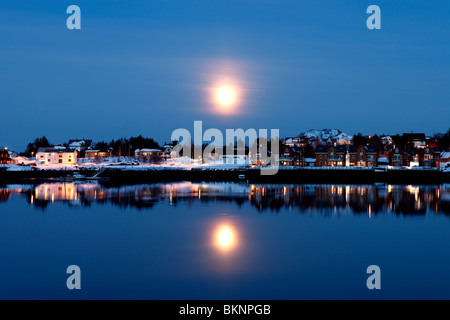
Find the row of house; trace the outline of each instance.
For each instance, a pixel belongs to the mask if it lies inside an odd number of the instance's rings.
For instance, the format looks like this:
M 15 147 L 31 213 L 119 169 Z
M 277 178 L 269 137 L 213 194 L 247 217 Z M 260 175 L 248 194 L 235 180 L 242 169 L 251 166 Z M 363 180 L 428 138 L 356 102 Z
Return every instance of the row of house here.
M 50 148 L 39 148 L 36 155 L 36 160 L 44 164 L 52 164 L 69 165 L 73 165 L 77 163 L 77 159 L 78 151 L 75 149 L 63 149 L 52 147 Z M 150 160 L 160 158 L 164 158 L 164 151 L 157 149 L 137 149 L 135 152 L 135 157 L 144 160 Z M 100 159 L 112 157 L 112 151 L 90 150 L 85 150 L 85 157 L 89 159 Z
M 314 147 L 322 145 L 333 145 L 335 146 L 350 145 L 354 144 L 353 137 L 346 134 L 336 129 L 326 129 L 322 130 L 310 130 L 298 136 L 285 138 L 283 142 L 284 144 L 292 147 L 296 146 L 297 147 L 304 146 L 308 144 Z M 423 133 L 403 133 L 399 140 L 401 140 L 404 145 L 404 149 L 407 150 L 424 148 L 428 146 L 435 147 L 434 142 L 435 142 L 432 138 L 428 137 Z M 383 148 L 392 149 L 395 144 L 394 138 L 389 135 L 382 135 L 377 137 L 376 141 L 379 141 Z M 374 136 L 365 136 L 369 140 L 374 139 Z
M 397 147 L 381 155 L 377 145 L 362 146 L 348 145 L 339 145 L 335 146 L 331 145 L 320 145 L 315 148 L 315 158 L 311 159 L 304 156 L 304 147 L 293 147 L 286 145 L 281 148 L 279 159 L 281 165 L 292 166 L 314 166 L 318 167 L 331 166 L 348 166 L 371 167 L 376 167 L 380 165 L 389 165 L 398 167 L 405 166 L 417 166 L 434 167 L 445 166 L 449 161 L 450 152 L 442 152 L 437 148 L 429 148 L 431 147 L 420 148 L 413 151 L 405 151 Z
M 351 145 L 349 146 L 318 146 L 315 151 L 316 159 L 316 166 L 320 167 L 325 166 L 350 166 L 373 167 L 378 166 L 378 150 L 377 146 L 359 146 Z
M 367 141 L 372 142 L 365 145 L 354 145 L 349 136 L 336 129 L 325 129 L 323 130 L 311 130 L 296 137 L 292 137 L 284 139 L 282 148 L 280 151 L 280 164 L 292 166 L 315 166 L 319 167 L 328 166 L 350 166 L 377 167 L 378 165 L 405 166 L 445 167 L 448 163 L 448 153 L 442 153 L 437 147 L 436 140 L 428 137 L 423 133 L 405 133 L 395 139 L 388 135 L 383 135 L 376 138 L 369 136 L 365 137 Z M 310 158 L 306 157 L 305 150 L 307 146 L 314 148 L 313 155 L 309 154 Z M 397 141 L 399 145 L 395 146 Z
M 407 166 L 445 167 L 449 163 L 450 151 L 441 153 L 439 149 L 432 147 L 432 143 L 424 134 L 406 133 L 402 135 L 402 145 L 406 148 L 401 148 L 395 145 L 394 139 L 390 136 L 381 136 L 378 145 L 353 145 L 350 137 L 338 130 L 311 130 L 297 137 L 285 138 L 279 150 L 279 164 L 286 166 L 313 166 L 317 167 L 332 166 L 343 166 L 376 167 L 380 165 L 389 165 L 398 167 Z M 46 148 L 39 148 L 34 159 L 45 164 L 76 165 L 81 152 L 88 159 L 102 159 L 114 156 L 114 150 L 98 150 L 92 149 L 92 140 L 82 139 L 70 140 L 68 144 Z M 264 165 L 257 154 L 256 164 L 250 161 L 249 147 L 245 146 L 244 148 L 234 148 L 234 153 L 230 155 L 225 152 L 221 157 L 218 153 L 212 153 L 208 156 L 210 160 L 222 161 L 226 164 L 251 164 Z M 143 148 L 135 150 L 134 157 L 146 162 L 160 162 L 171 158 L 174 144 L 166 144 L 160 149 Z M 1 149 L 0 154 L 0 163 L 29 164 L 30 159 L 22 157 L 12 157 L 11 152 Z M 310 143 L 314 141 L 314 146 Z M 189 156 L 193 159 L 194 155 Z
M 389 152 L 385 154 L 379 154 L 378 147 L 373 145 L 365 146 L 346 145 L 330 146 L 317 146 L 314 152 L 316 157 L 312 158 L 305 157 L 305 147 L 292 147 L 288 145 L 281 146 L 279 157 L 279 164 L 286 166 L 314 166 L 318 167 L 331 166 L 345 166 L 376 167 L 382 164 L 387 164 L 398 167 L 405 166 L 418 166 L 433 167 L 444 166 L 448 164 L 450 160 L 450 152 L 445 152 L 441 153 L 438 149 L 429 147 L 418 149 L 414 152 L 405 151 L 399 148 L 394 148 Z M 52 147 L 53 148 L 39 148 L 35 159 L 41 163 L 48 164 L 73 165 L 77 163 L 77 151 L 72 149 L 60 149 Z M 134 157 L 144 160 L 153 160 L 155 159 L 164 160 L 170 157 L 170 147 L 164 151 L 157 149 L 137 149 Z M 235 150 L 235 154 L 231 155 L 225 154 L 221 159 L 224 163 L 231 164 L 235 163 L 242 164 L 248 163 L 248 148 L 244 150 Z M 86 158 L 104 158 L 111 157 L 111 152 L 95 150 L 86 150 Z M 0 162 L 5 163 L 9 158 L 9 154 L 2 152 L 0 155 Z M 210 156 L 214 158 L 215 154 Z
M 448 153 L 442 152 L 437 148 L 424 147 L 414 151 L 405 151 L 399 148 L 394 148 L 390 153 L 390 161 L 391 165 L 396 166 L 417 166 L 434 167 L 438 167 L 449 162 Z
M 315 156 L 314 158 L 310 158 L 304 157 L 304 147 L 292 147 L 286 144 L 281 150 L 279 157 L 280 164 L 287 166 L 314 166 L 318 167 L 329 166 L 352 166 L 375 167 L 378 165 L 378 148 L 375 146 L 365 146 L 343 145 L 339 145 L 335 146 L 331 145 L 320 145 L 316 147 L 314 152 Z

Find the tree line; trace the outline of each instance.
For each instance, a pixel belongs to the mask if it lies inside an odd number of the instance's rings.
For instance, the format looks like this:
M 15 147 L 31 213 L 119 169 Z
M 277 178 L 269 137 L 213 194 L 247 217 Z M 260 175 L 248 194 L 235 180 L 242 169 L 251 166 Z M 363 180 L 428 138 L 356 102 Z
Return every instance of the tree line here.
M 432 135 L 428 142 L 428 146 L 433 148 L 434 147 L 438 148 L 444 151 L 450 149 L 450 129 L 444 134 L 440 133 Z M 382 143 L 381 138 L 382 136 L 375 135 L 373 136 L 365 136 L 360 133 L 353 136 L 353 141 L 352 141 L 354 145 L 379 145 L 379 150 L 384 151 L 384 147 L 385 147 Z M 397 134 L 395 135 L 390 135 L 393 141 L 394 145 L 404 150 L 408 150 L 412 149 L 412 146 L 404 135 Z
M 109 142 L 103 141 L 99 141 L 92 145 L 93 150 L 107 151 L 111 151 L 113 155 L 120 156 L 133 156 L 136 149 L 150 148 L 151 149 L 161 149 L 161 146 L 153 139 L 144 137 L 140 135 L 136 137 L 125 138 L 126 137 L 115 140 L 113 139 Z M 37 152 L 39 148 L 44 147 L 50 147 L 54 145 L 44 136 L 40 138 L 36 138 L 33 142 L 28 143 L 26 149 L 21 155 L 29 157 L 34 156 Z M 82 150 L 80 156 L 83 156 L 85 150 Z M 63 144 L 63 146 L 68 147 L 67 143 Z
M 153 139 L 140 136 L 127 138 L 125 137 L 115 140 L 113 139 L 109 142 L 103 141 L 99 141 L 92 145 L 93 149 L 103 151 L 111 151 L 114 156 L 133 156 L 136 149 L 141 149 L 145 148 L 154 149 L 161 149 L 161 146 Z M 353 145 L 378 145 L 382 152 L 385 146 L 381 143 L 381 136 L 376 135 L 372 136 L 365 136 L 360 133 L 353 136 Z M 29 157 L 34 156 L 40 147 L 51 147 L 52 145 L 44 135 L 43 137 L 37 138 L 32 142 L 28 143 L 26 149 L 21 155 Z M 444 134 L 434 134 L 429 142 L 429 147 L 437 147 L 443 150 L 450 150 L 450 129 Z M 401 135 L 397 134 L 395 135 L 391 135 L 395 145 L 405 150 L 409 148 L 406 139 Z M 314 151 L 312 148 L 308 148 L 308 156 L 312 157 Z M 241 141 L 238 142 L 238 147 L 246 145 Z M 79 156 L 84 157 L 84 149 Z M 270 151 L 270 140 L 267 145 Z M 67 143 L 63 146 L 68 147 Z

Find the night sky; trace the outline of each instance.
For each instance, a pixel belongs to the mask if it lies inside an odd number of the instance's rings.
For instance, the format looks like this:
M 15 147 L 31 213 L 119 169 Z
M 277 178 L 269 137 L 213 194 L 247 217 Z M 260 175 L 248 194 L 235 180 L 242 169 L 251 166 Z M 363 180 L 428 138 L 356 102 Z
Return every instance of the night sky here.
M 63 143 L 74 138 L 108 140 L 139 135 L 152 137 L 160 143 L 169 142 L 172 131 L 177 128 L 193 129 L 193 120 L 203 120 L 203 128 L 253 128 L 280 129 L 280 136 L 292 136 L 309 129 L 337 128 L 349 134 L 424 132 L 429 135 L 447 131 L 450 126 L 450 1 L 373 0 L 308 0 L 227 0 L 69 1 L 1 0 L 0 8 L 0 144 L 22 152 L 27 142 L 45 134 L 52 143 Z M 224 79 L 234 84 L 240 94 L 234 113 L 226 114 L 217 111 L 211 99 L 211 88 Z M 381 8 L 381 30 L 370 30 L 366 27 L 367 7 L 373 3 Z M 81 30 L 67 30 L 67 6 L 75 4 L 81 8 Z

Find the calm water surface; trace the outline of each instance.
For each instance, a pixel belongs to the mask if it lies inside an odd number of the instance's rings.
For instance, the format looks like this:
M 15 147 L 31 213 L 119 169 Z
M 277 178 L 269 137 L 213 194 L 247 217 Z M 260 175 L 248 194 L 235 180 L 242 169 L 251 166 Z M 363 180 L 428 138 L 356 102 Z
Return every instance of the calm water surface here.
M 368 185 L 255 185 L 226 183 L 198 184 L 184 182 L 180 183 L 109 187 L 94 183 L 59 183 L 35 185 L 0 185 L 0 299 L 80 299 L 368 299 L 450 299 L 450 185 L 430 186 Z M 73 264 L 81 267 L 81 290 L 68 290 L 66 286 L 66 267 Z M 381 290 L 368 290 L 366 268 L 373 264 L 381 267 Z

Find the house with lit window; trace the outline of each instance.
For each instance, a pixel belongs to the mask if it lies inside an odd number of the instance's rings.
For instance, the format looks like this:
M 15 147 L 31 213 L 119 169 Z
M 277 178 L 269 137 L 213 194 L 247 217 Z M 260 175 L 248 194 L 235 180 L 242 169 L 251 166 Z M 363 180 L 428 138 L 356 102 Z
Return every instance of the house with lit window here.
M 141 159 L 145 161 L 154 162 L 158 162 L 162 160 L 163 156 L 163 151 L 159 149 L 154 149 L 144 148 L 142 149 L 136 149 L 135 152 L 135 157 Z
M 31 159 L 21 156 L 16 156 L 18 157 L 11 158 L 11 164 L 18 165 L 27 165 L 31 163 L 33 163 L 34 162 L 29 160 Z
M 308 145 L 309 138 L 305 137 L 301 137 L 297 136 L 298 137 L 289 137 L 285 138 L 283 144 L 292 147 L 301 147 L 306 145 L 307 143 Z
M 387 157 L 389 160 L 389 165 L 392 166 L 399 167 L 408 165 L 408 154 L 401 149 L 397 147 L 396 147 L 388 153 Z
M 77 164 L 77 151 L 70 149 L 60 149 L 40 147 L 36 154 L 36 160 L 44 164 L 52 164 L 69 165 L 73 165 Z
M 410 150 L 418 148 L 425 148 L 427 145 L 427 141 L 426 137 L 424 133 L 404 133 L 402 137 L 405 142 L 407 150 Z
M 279 164 L 285 166 L 303 166 L 303 148 L 301 147 L 290 146 L 286 145 L 281 148 L 279 156 Z
M 108 158 L 112 156 L 112 155 L 111 151 L 99 150 L 86 150 L 85 153 L 85 158 L 94 159 L 99 159 Z
M 338 145 L 348 145 L 353 142 L 352 141 L 353 137 L 351 136 L 349 136 L 345 133 L 342 132 L 337 135 L 333 137 L 333 142 L 337 144 Z
M 364 146 L 362 145 L 357 146 L 353 145 L 350 146 L 348 151 L 349 159 L 349 165 L 352 166 L 373 167 L 377 167 L 378 151 L 378 147 L 375 145 Z
M 8 151 L 6 150 L 8 149 L 2 149 L 4 150 L 0 150 L 0 164 L 8 164 L 10 161 L 10 155 Z
M 380 140 L 382 144 L 386 146 L 387 145 L 392 145 L 394 142 L 393 138 L 390 136 L 388 135 L 384 135 L 380 137 Z
M 315 150 L 316 160 L 316 167 L 329 166 L 345 166 L 346 154 L 346 146 L 333 146 L 328 145 L 324 146 L 317 146 Z
M 439 148 L 433 148 L 427 147 L 423 149 L 419 149 L 414 155 L 415 159 L 418 163 L 419 166 L 430 167 L 439 167 L 440 157 L 441 152 Z

